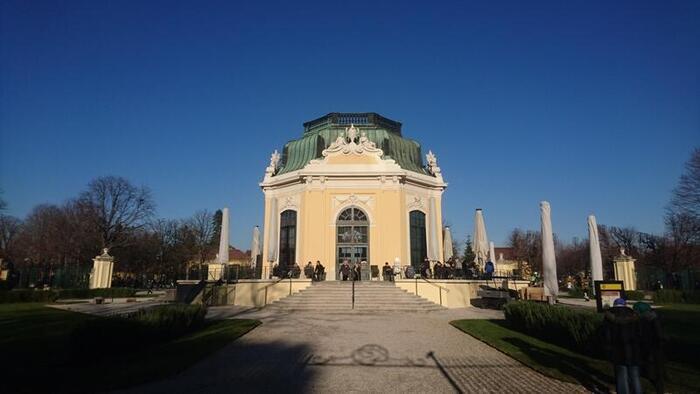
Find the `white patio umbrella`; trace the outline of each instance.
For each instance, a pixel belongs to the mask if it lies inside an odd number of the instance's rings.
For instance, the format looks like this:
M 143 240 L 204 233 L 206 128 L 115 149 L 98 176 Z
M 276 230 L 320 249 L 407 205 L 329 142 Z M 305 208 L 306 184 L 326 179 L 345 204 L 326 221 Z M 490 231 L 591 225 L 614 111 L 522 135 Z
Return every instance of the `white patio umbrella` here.
M 472 240 L 472 248 L 475 255 L 474 261 L 479 268 L 483 270 L 489 251 L 489 245 L 484 221 L 482 209 L 476 209 L 474 223 L 474 232 Z
M 495 246 L 493 241 L 489 242 L 489 252 L 490 258 L 489 256 L 490 261 L 494 264 L 494 268 L 495 268 L 497 260 L 496 258 L 495 251 Z
M 551 211 L 550 204 L 546 201 L 540 202 L 541 218 L 541 229 L 543 268 L 544 291 L 546 296 L 550 296 L 550 302 L 555 301 L 558 294 L 558 285 L 554 245 L 552 225 L 551 222 Z
M 220 235 L 219 249 L 218 258 L 218 262 L 223 265 L 228 263 L 229 259 L 229 212 L 228 208 L 223 208 L 222 215 L 222 219 Z
M 443 257 L 445 261 L 449 261 L 453 256 L 453 245 L 452 240 L 451 231 L 449 226 L 444 228 L 443 237 Z
M 260 253 L 260 231 L 258 226 L 254 226 L 253 235 L 251 245 L 251 260 L 250 265 L 253 270 L 257 269 L 256 268 L 257 262 L 257 258 Z
M 603 276 L 602 261 L 599 238 L 596 219 L 594 215 L 590 215 L 588 218 L 589 242 L 591 272 L 592 280 L 603 280 Z
M 273 197 L 270 203 L 270 213 L 269 220 L 267 226 L 265 230 L 268 231 L 267 252 L 267 260 L 272 263 L 277 262 L 277 236 L 278 224 L 277 219 L 278 215 L 277 208 L 277 199 Z

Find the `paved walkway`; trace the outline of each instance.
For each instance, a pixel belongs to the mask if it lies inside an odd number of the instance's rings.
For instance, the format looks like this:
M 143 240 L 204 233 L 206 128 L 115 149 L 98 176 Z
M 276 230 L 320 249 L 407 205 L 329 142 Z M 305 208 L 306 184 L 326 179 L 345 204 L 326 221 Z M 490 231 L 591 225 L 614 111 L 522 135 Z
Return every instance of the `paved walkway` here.
M 586 392 L 582 387 L 548 378 L 524 366 L 516 361 L 449 325 L 449 321 L 462 318 L 502 318 L 501 312 L 472 308 L 417 314 L 352 315 L 274 314 L 264 310 L 232 313 L 239 318 L 254 318 L 264 321 L 261 326 L 181 374 L 170 379 L 145 385 L 129 391 L 136 393 L 266 392 L 422 392 L 460 392 L 557 393 Z M 220 310 L 216 314 L 226 315 L 226 311 Z

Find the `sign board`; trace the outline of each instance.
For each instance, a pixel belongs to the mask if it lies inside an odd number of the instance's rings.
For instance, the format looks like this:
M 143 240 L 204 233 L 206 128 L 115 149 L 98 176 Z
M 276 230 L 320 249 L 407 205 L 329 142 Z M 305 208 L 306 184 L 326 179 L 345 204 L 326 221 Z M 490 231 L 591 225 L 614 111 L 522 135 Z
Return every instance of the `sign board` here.
M 597 308 L 598 312 L 602 312 L 606 309 L 612 307 L 615 299 L 620 298 L 626 299 L 623 281 L 594 281 Z

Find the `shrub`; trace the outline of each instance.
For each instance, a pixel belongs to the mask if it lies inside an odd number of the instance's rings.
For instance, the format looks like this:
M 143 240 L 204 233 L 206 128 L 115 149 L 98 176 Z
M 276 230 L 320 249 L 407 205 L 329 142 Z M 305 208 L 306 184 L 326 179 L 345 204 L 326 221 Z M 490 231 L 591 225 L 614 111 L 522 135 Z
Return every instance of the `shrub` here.
M 653 299 L 655 303 L 663 304 L 676 303 L 700 303 L 700 292 L 685 291 L 669 289 L 663 289 L 655 291 Z
M 36 302 L 44 302 L 48 303 L 53 302 L 58 298 L 58 292 L 50 290 L 20 289 L 10 290 L 0 291 L 0 303 L 13 303 Z
M 98 297 L 111 298 L 118 298 L 133 297 L 137 290 L 133 288 L 124 288 L 116 287 L 114 288 L 84 289 L 63 289 L 59 291 L 59 299 L 81 299 Z
M 656 291 L 653 298 L 654 303 L 662 304 L 667 303 L 683 303 L 683 295 L 682 291 L 678 290 L 666 289 L 662 289 Z
M 512 328 L 532 336 L 569 349 L 594 356 L 600 355 L 600 348 L 599 344 L 602 326 L 602 316 L 594 312 L 583 310 L 572 309 L 565 307 L 527 301 L 516 301 L 504 305 L 505 319 Z
M 80 324 L 71 334 L 72 349 L 77 357 L 100 357 L 108 352 L 115 353 L 122 353 L 134 350 L 139 351 L 145 347 L 177 338 L 191 332 L 203 326 L 207 308 L 201 305 L 165 305 L 139 311 L 125 316 L 102 317 L 89 319 Z
M 626 299 L 629 300 L 639 301 L 644 300 L 645 294 L 643 291 L 633 290 L 628 290 L 630 291 L 625 291 Z

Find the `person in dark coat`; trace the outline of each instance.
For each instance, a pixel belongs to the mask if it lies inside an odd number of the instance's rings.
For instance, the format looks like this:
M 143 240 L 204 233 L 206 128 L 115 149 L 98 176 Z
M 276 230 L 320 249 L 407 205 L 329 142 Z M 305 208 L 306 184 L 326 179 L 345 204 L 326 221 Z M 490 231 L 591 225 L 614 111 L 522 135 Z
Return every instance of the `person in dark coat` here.
M 307 265 L 304 268 L 304 274 L 307 279 L 314 279 L 314 268 L 311 261 L 308 261 Z
M 314 271 L 314 277 L 316 281 L 320 281 L 324 280 L 325 276 L 325 268 L 321 263 L 321 262 L 317 260 L 316 265 Z
M 431 277 L 431 273 L 430 264 L 428 259 L 425 259 L 420 269 L 421 277 L 425 278 L 429 278 Z
M 409 279 L 413 279 L 415 276 L 415 270 L 413 266 L 409 265 L 410 266 L 407 266 L 404 273 L 406 278 Z
M 607 352 L 614 367 L 616 379 L 617 394 L 642 393 L 640 378 L 640 370 L 641 358 L 640 353 L 639 320 L 638 316 L 631 308 L 627 307 L 625 299 L 619 298 L 614 301 L 613 306 L 605 312 L 604 321 L 605 342 Z
M 393 281 L 393 270 L 391 266 L 390 267 L 388 262 L 385 262 L 385 264 L 383 268 L 383 280 L 386 281 Z
M 345 260 L 341 266 L 341 276 L 343 281 L 347 281 L 350 274 L 351 269 L 349 265 L 347 260 Z
M 663 336 L 661 327 L 658 316 L 652 309 L 650 305 L 644 302 L 638 302 L 634 304 L 633 310 L 639 315 L 639 331 L 642 368 L 642 374 L 650 380 L 654 385 L 657 393 L 665 393 L 664 383 L 666 374 L 665 369 L 665 358 L 663 352 Z
M 353 275 L 353 280 L 358 281 L 362 280 L 361 279 L 361 267 L 359 263 L 355 263 L 354 266 L 353 272 L 354 276 Z

